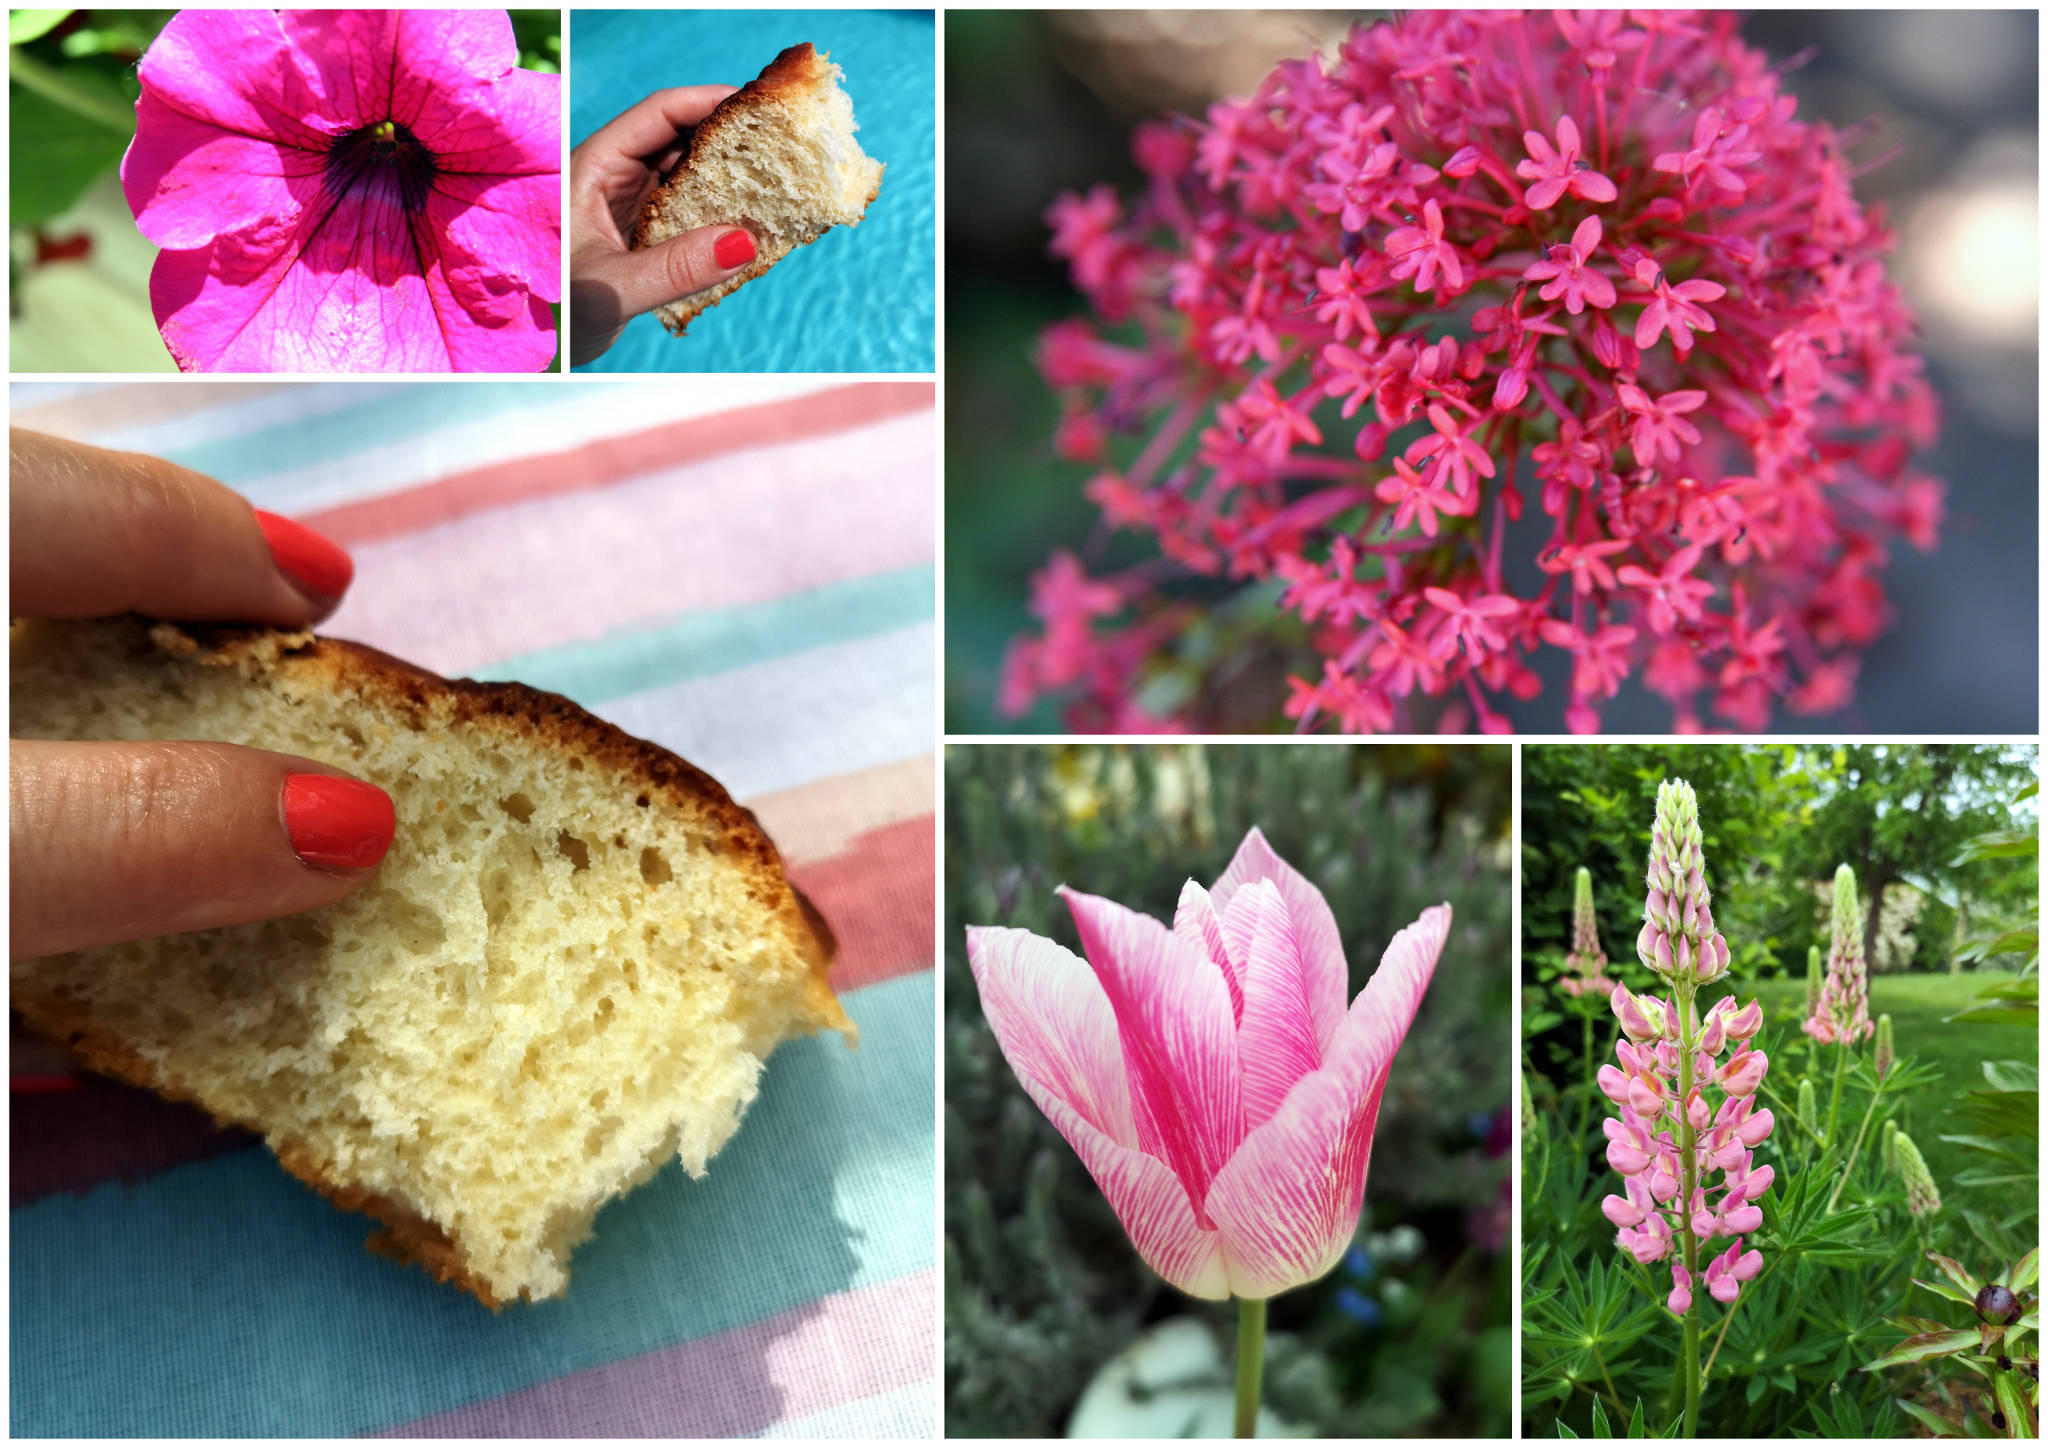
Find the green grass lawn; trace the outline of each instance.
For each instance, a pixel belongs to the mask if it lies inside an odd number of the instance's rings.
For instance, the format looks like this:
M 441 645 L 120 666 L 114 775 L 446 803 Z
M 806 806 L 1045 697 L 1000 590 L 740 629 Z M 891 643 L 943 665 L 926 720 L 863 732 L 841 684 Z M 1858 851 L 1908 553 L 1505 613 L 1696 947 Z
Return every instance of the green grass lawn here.
M 1905 1104 L 1903 1124 L 1921 1149 L 1942 1190 L 1960 1169 L 1984 1160 L 1938 1139 L 1944 1134 L 1959 1134 L 1966 1128 L 1948 1116 L 1961 1091 L 1985 1087 L 1980 1063 L 1987 1059 L 2038 1062 L 2038 1034 L 2026 1027 L 1947 1024 L 1945 1018 L 1962 1011 L 1978 993 L 1996 981 L 2013 979 L 2012 972 L 1971 971 L 1953 975 L 1925 973 L 1873 976 L 1870 981 L 1870 1009 L 1873 1019 L 1886 1012 L 1892 1016 L 1897 1054 L 1940 1069 L 1942 1079 Z M 1808 1042 L 1796 1033 L 1804 1002 L 1804 978 L 1763 981 L 1737 987 L 1743 997 L 1753 993 L 1764 1002 L 1771 1022 L 1794 1031 L 1792 1044 L 1779 1050 L 1795 1073 L 1805 1069 Z M 1819 1081 L 1826 1081 L 1827 1048 L 1822 1048 Z M 1871 1043 L 1866 1042 L 1859 1049 L 1867 1059 Z

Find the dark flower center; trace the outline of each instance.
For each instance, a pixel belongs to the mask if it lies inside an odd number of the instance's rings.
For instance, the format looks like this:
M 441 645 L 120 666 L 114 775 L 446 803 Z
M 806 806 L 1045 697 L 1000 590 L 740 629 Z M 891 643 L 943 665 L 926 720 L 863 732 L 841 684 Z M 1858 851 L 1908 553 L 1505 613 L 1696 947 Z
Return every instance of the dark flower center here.
M 388 186 L 409 216 L 421 211 L 437 171 L 437 159 L 404 124 L 388 119 L 337 136 L 329 146 L 324 186 L 336 196 L 371 194 Z

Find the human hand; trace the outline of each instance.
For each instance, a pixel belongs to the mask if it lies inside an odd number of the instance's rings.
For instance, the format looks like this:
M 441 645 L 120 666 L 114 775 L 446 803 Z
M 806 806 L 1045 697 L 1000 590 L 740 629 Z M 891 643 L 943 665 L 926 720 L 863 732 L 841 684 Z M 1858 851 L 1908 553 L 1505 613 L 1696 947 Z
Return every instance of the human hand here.
M 757 247 L 746 229 L 722 225 L 699 228 L 637 252 L 627 246 L 649 195 L 689 150 L 684 132 L 702 122 L 735 87 L 709 85 L 661 90 L 620 115 L 572 150 L 570 169 L 571 267 L 570 293 L 571 365 L 582 365 L 605 353 L 632 317 L 724 281 L 754 260 Z
M 121 941 L 254 921 L 318 907 L 357 890 L 388 849 L 396 827 L 392 803 L 384 791 L 316 761 L 221 743 L 10 741 L 11 957 L 23 959 Z M 233 620 L 303 628 L 330 613 L 353 577 L 353 563 L 341 548 L 299 523 L 259 511 L 219 483 L 159 459 L 103 450 L 17 429 L 10 432 L 11 612 L 19 617 L 82 618 L 132 612 L 173 620 Z

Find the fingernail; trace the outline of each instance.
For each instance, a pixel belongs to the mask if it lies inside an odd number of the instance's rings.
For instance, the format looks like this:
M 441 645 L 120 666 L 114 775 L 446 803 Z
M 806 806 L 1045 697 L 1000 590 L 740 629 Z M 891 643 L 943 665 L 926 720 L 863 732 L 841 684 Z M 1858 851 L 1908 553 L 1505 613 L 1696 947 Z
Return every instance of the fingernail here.
M 253 510 L 279 569 L 296 585 L 322 602 L 339 599 L 353 579 L 354 565 L 346 551 L 321 534 L 289 518 L 258 509 Z
M 741 266 L 753 260 L 756 255 L 756 245 L 750 233 L 743 229 L 728 232 L 718 238 L 714 246 L 714 257 L 720 267 L 730 269 Z
M 307 865 L 338 870 L 365 869 L 377 864 L 388 851 L 395 833 L 395 811 L 390 797 L 380 788 L 352 778 L 303 773 L 288 775 L 283 785 L 282 812 L 293 851 Z

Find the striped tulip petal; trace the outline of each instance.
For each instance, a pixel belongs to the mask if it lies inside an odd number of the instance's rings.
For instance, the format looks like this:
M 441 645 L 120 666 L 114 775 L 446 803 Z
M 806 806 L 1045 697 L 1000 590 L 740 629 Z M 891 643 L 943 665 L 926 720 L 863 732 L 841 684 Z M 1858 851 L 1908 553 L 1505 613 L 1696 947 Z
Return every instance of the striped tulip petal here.
M 1042 1109 L 1050 1099 L 1061 1103 L 1116 1145 L 1135 1148 L 1138 1142 L 1116 1021 L 1105 993 L 1086 963 L 1059 945 L 1025 930 L 974 926 L 967 930 L 967 952 L 983 1011 L 1012 1070 Z
M 1336 1264 L 1354 1234 L 1362 1205 L 1374 1127 L 1387 1075 L 1430 979 L 1448 933 L 1451 909 L 1441 906 L 1430 909 L 1391 941 L 1379 968 L 1329 1044 L 1323 1066 L 1299 1082 L 1276 1113 L 1252 1131 L 1215 1180 L 1206 1200 L 1206 1213 L 1222 1234 L 1232 1293 L 1259 1299 L 1318 1278 Z
M 1294 1085 L 1323 1064 L 1308 1000 L 1304 963 L 1288 905 L 1270 879 L 1241 889 L 1231 901 L 1225 932 L 1246 938 L 1245 1008 L 1239 1023 L 1238 1046 L 1244 1077 L 1244 1109 L 1248 1127 L 1257 1128 L 1278 1110 Z
M 1198 1224 L 1190 1198 L 1171 1170 L 1138 1149 L 1115 1019 L 1103 990 L 1086 963 L 1055 943 L 1020 929 L 969 927 L 967 949 L 983 1008 L 1005 1057 L 1030 1096 L 1073 1148 L 1107 1199 L 1143 1259 L 1166 1280 L 1191 1295 L 1217 1299 L 1228 1295 L 1218 1234 Z
M 1307 996 L 1319 1047 L 1327 1051 L 1330 1040 L 1345 1019 L 1349 978 L 1345 955 L 1335 919 L 1322 893 L 1272 850 L 1259 828 L 1250 829 L 1232 860 L 1210 892 L 1214 910 L 1226 918 L 1232 899 L 1242 887 L 1265 879 L 1273 882 L 1286 902 L 1295 928 L 1305 966 Z
M 1203 1201 L 1215 1176 L 1245 1135 L 1241 1076 L 1232 1008 L 1223 973 L 1207 958 L 1154 919 L 1112 902 L 1063 887 L 1059 890 L 1075 919 L 1085 954 L 1115 1014 L 1140 1150 L 1170 1167 L 1195 1203 Z
M 1176 935 L 1208 956 L 1224 974 L 1231 999 L 1234 1020 L 1241 1019 L 1244 1003 L 1241 976 L 1228 957 L 1221 923 L 1208 894 L 1196 881 L 1188 880 L 1184 885 L 1175 913 L 1174 930 Z

